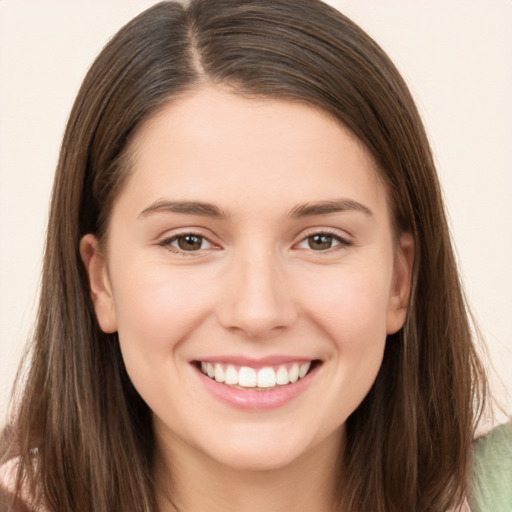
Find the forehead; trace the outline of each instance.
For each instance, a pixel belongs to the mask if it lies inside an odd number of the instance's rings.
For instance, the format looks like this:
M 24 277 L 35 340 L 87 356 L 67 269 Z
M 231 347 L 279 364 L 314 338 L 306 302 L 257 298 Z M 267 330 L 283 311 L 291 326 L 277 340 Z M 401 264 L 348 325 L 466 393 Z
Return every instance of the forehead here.
M 133 140 L 131 150 L 131 172 L 126 189 L 147 201 L 154 200 L 166 194 L 188 199 L 226 202 L 226 207 L 242 207 L 258 204 L 260 208 L 290 207 L 297 203 L 349 196 L 353 200 L 372 203 L 376 207 L 386 210 L 386 194 L 371 156 L 355 136 L 329 115 L 314 106 L 299 102 L 265 98 L 246 98 L 218 88 L 204 88 L 170 102 L 140 128 Z

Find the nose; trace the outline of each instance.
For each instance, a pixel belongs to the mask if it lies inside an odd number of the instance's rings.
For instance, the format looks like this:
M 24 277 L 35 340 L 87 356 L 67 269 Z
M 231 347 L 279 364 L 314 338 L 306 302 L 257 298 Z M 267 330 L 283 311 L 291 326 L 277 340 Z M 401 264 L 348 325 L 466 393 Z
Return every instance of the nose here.
M 218 318 L 224 328 L 242 333 L 248 338 L 256 340 L 262 340 L 271 338 L 294 322 L 297 316 L 297 309 L 287 274 L 282 262 L 269 251 L 257 251 L 247 251 L 248 254 L 235 257 L 225 275 L 225 281 L 223 285 L 224 293 L 218 309 Z

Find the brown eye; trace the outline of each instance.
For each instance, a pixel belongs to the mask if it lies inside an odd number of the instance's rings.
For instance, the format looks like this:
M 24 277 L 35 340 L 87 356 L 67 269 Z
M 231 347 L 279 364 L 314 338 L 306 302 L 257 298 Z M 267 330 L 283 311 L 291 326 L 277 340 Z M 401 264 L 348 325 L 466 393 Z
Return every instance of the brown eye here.
M 180 235 L 175 238 L 175 241 L 178 248 L 184 251 L 196 251 L 201 249 L 204 241 L 203 237 L 197 235 L 191 234 L 187 234 L 183 235 Z
M 301 240 L 297 248 L 318 252 L 330 252 L 331 248 L 333 250 L 345 248 L 351 246 L 352 242 L 338 235 L 327 232 L 318 232 L 310 235 Z
M 187 233 L 180 234 L 164 239 L 158 243 L 159 246 L 167 248 L 171 252 L 182 255 L 186 253 L 202 252 L 208 250 L 216 248 L 216 246 L 205 237 L 191 232 Z
M 313 250 L 320 251 L 329 249 L 333 246 L 334 238 L 333 236 L 326 234 L 320 233 L 308 237 L 307 240 L 309 248 Z

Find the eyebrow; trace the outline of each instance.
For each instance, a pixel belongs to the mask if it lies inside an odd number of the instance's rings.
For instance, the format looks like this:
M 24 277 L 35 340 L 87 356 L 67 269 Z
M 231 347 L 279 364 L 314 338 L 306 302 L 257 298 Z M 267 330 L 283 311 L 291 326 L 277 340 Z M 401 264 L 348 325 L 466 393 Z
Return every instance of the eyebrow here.
M 198 201 L 181 201 L 157 200 L 141 212 L 138 216 L 138 218 L 144 217 L 155 212 L 165 212 L 194 215 L 202 216 L 221 219 L 225 219 L 230 216 L 228 212 L 211 203 Z M 294 218 L 302 218 L 312 216 L 353 211 L 361 212 L 369 216 L 373 216 L 372 211 L 364 205 L 356 201 L 350 199 L 342 198 L 343 199 L 312 202 L 297 205 L 289 211 L 288 216 Z
M 324 215 L 349 211 L 355 211 L 363 213 L 369 216 L 373 216 L 373 212 L 366 206 L 356 201 L 350 199 L 342 198 L 343 199 L 313 202 L 309 202 L 304 204 L 298 205 L 291 210 L 288 215 L 292 217 L 299 218 L 320 215 Z
M 146 208 L 139 214 L 138 218 L 143 217 L 154 212 L 166 212 L 175 213 L 196 215 L 223 219 L 229 216 L 227 213 L 215 205 L 210 203 L 195 201 L 178 201 L 158 200 Z

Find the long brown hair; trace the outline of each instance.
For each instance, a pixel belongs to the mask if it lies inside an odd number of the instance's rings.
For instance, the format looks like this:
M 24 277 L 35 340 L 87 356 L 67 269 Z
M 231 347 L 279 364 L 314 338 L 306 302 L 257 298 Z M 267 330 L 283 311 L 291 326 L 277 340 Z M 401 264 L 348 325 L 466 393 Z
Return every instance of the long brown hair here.
M 118 32 L 92 65 L 75 100 L 64 137 L 53 189 L 36 331 L 11 429 L 11 440 L 3 451 L 4 458 L 19 455 L 18 490 L 24 480 L 35 501 L 42 499 L 50 510 L 64 512 L 156 511 L 152 473 L 154 443 L 150 411 L 131 384 L 124 367 L 116 335 L 103 333 L 96 322 L 87 279 L 79 254 L 79 241 L 87 233 L 105 235 L 112 203 L 127 177 L 128 144 L 141 124 L 172 99 L 206 83 L 227 85 L 236 94 L 298 100 L 317 106 L 336 118 L 353 132 L 373 155 L 386 186 L 396 231 L 413 233 L 415 244 L 414 276 L 409 312 L 404 329 L 388 337 L 383 364 L 371 391 L 347 421 L 347 438 L 343 455 L 343 510 L 385 512 L 397 511 L 442 512 L 459 504 L 467 488 L 472 436 L 486 394 L 485 375 L 474 348 L 467 308 L 459 280 L 437 176 L 424 128 L 408 89 L 390 59 L 370 37 L 341 13 L 317 0 L 192 0 L 189 5 L 164 1 L 141 14 Z

